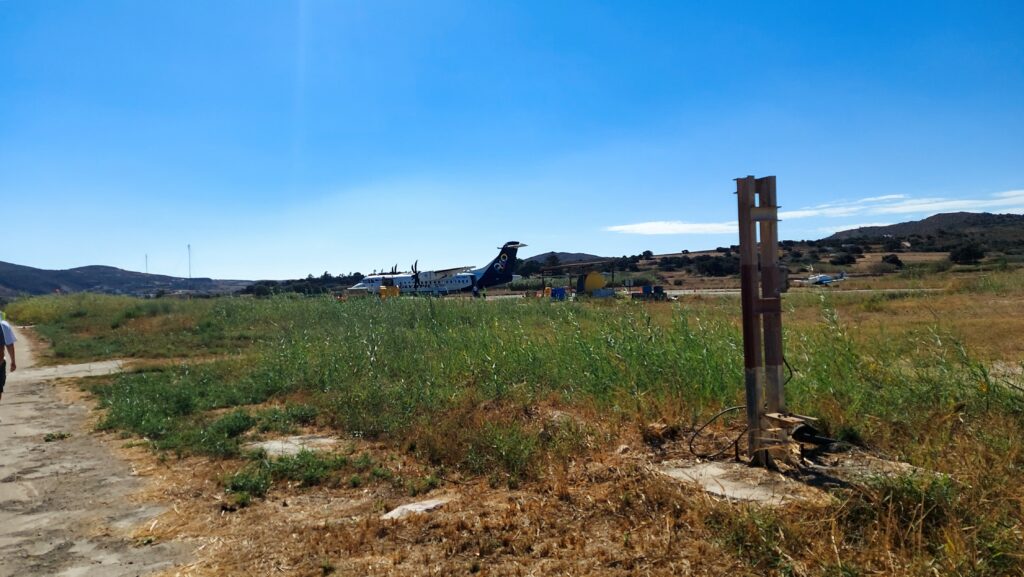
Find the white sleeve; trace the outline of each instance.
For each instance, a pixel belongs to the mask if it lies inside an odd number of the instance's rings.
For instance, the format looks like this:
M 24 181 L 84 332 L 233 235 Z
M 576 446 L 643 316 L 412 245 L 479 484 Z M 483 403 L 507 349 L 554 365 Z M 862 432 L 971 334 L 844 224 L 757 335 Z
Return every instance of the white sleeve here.
M 17 340 L 11 328 L 8 323 L 5 322 L 0 325 L 2 328 L 4 345 L 13 345 Z

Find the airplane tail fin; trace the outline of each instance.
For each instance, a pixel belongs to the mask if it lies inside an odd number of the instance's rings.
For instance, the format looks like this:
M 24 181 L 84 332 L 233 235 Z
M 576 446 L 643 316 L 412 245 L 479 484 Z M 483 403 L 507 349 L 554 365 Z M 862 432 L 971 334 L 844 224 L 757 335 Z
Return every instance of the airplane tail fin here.
M 498 256 L 486 266 L 474 271 L 477 286 L 481 288 L 507 283 L 513 280 L 513 273 L 517 260 L 517 249 L 527 246 L 517 241 L 509 241 L 502 246 Z

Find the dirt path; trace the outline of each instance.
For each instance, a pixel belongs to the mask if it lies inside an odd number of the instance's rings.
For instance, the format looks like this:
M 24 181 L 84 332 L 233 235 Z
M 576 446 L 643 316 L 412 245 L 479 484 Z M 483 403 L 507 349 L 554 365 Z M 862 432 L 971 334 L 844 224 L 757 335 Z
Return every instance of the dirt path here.
M 129 496 L 141 489 L 144 481 L 133 475 L 130 465 L 114 456 L 89 429 L 87 406 L 61 399 L 61 385 L 52 383 L 52 379 L 110 373 L 120 370 L 121 363 L 117 361 L 35 368 L 31 344 L 23 331 L 17 331 L 18 371 L 8 374 L 7 386 L 0 404 L 0 576 L 24 576 L 114 577 L 144 575 L 187 561 L 187 549 L 181 544 L 140 545 L 132 542 L 129 536 L 131 529 L 162 512 L 162 508 L 134 503 Z M 44 436 L 59 433 L 71 434 L 68 438 L 46 442 Z

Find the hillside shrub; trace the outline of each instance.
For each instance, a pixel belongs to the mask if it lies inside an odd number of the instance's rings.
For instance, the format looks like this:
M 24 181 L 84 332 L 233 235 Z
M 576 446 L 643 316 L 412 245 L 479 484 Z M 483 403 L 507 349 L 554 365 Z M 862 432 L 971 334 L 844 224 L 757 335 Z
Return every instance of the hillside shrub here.
M 829 260 L 829 263 L 836 266 L 840 266 L 851 265 L 856 262 L 856 257 L 852 254 L 845 252 L 835 253 Z
M 895 254 L 887 254 L 882 257 L 881 262 L 892 265 L 896 268 L 902 268 L 903 264 L 902 260 Z
M 978 244 L 974 243 L 969 243 L 956 247 L 949 252 L 949 260 L 954 263 L 959 264 L 977 264 L 985 255 L 984 249 Z

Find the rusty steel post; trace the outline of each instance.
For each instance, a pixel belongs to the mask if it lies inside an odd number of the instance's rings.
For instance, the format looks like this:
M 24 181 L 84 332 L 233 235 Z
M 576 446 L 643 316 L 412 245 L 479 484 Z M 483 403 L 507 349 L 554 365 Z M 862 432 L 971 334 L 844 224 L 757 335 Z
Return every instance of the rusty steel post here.
M 744 368 L 749 451 L 752 463 L 761 466 L 768 465 L 768 455 L 762 448 L 763 381 L 762 364 L 761 324 L 758 312 L 758 281 L 756 238 L 757 229 L 753 218 L 754 200 L 756 193 L 756 179 L 752 176 L 736 179 L 737 185 L 742 314 L 742 329 L 744 345 Z
M 782 278 L 779 267 L 778 248 L 778 209 L 776 201 L 776 184 L 774 176 L 759 178 L 749 176 L 736 180 L 737 186 L 740 253 L 741 294 L 743 321 L 746 405 L 749 449 L 752 465 L 771 466 L 770 448 L 788 440 L 788 432 L 782 427 L 773 426 L 777 423 L 789 426 L 791 419 L 786 419 L 783 373 L 783 353 L 781 311 Z
M 781 311 L 781 288 L 778 252 L 778 233 L 775 176 L 769 176 L 757 180 L 758 205 L 768 213 L 773 213 L 760 220 L 760 257 L 762 286 L 764 343 L 765 358 L 764 367 L 766 378 L 765 400 L 768 413 L 785 413 L 783 381 L 783 353 Z

